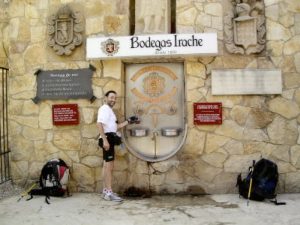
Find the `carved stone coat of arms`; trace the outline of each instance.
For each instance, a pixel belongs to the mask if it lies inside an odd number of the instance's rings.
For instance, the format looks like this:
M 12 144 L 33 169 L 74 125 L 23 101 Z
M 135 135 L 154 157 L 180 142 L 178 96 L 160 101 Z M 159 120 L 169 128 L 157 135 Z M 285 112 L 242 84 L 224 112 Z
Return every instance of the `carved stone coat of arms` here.
M 266 33 L 265 22 L 264 9 L 264 5 L 262 0 L 231 0 L 232 6 L 232 10 L 225 16 L 224 20 L 225 42 L 226 49 L 231 53 L 240 54 L 245 54 L 247 55 L 255 53 L 259 53 L 263 51 L 265 47 L 266 39 L 265 40 Z
M 79 12 L 72 11 L 70 7 L 67 5 L 58 10 L 56 14 L 50 16 L 48 22 L 48 45 L 53 48 L 57 55 L 70 55 L 75 48 L 77 46 L 81 45 L 83 40 L 82 34 L 83 28 L 83 21 Z

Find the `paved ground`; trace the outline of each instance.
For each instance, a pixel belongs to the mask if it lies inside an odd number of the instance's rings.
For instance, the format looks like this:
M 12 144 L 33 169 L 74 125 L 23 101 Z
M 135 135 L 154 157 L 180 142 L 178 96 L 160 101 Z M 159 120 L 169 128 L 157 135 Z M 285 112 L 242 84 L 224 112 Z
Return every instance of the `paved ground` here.
M 18 202 L 19 196 L 17 195 L 0 200 L 0 224 L 3 225 L 51 225 L 55 224 L 70 225 L 149 225 L 169 224 L 172 225 L 196 224 L 211 225 L 229 225 L 233 224 L 242 225 L 300 225 L 300 194 L 283 194 L 278 197 L 278 201 L 285 201 L 288 205 L 281 206 L 277 206 L 269 202 L 258 202 L 250 201 L 248 207 L 246 200 L 240 198 L 236 195 L 179 196 L 153 196 L 150 198 L 128 198 L 122 203 L 109 202 L 102 199 L 100 195 L 89 193 L 76 193 L 72 196 L 67 198 L 57 198 L 51 197 L 49 205 L 44 202 L 45 197 L 37 196 L 28 202 L 24 199 Z

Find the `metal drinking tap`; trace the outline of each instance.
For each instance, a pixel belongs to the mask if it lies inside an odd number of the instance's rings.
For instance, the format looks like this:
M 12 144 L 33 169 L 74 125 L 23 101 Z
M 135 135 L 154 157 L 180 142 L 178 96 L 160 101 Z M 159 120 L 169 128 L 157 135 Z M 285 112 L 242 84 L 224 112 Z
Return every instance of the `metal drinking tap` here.
M 155 131 L 152 133 L 153 135 L 151 139 L 152 140 L 156 141 L 156 137 L 158 136 L 158 132 L 156 131 Z

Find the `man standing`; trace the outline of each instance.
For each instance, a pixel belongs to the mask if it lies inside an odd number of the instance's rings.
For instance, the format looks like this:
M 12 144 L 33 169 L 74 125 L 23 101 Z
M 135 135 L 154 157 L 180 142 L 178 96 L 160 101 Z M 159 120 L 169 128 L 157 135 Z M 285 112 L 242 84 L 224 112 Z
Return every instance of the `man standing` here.
M 116 201 L 121 202 L 123 199 L 116 195 L 112 190 L 112 175 L 114 164 L 115 153 L 114 150 L 114 146 L 119 144 L 120 137 L 116 135 L 117 130 L 123 127 L 136 120 L 136 117 L 129 117 L 132 118 L 121 123 L 117 123 L 117 119 L 112 109 L 116 102 L 116 97 L 117 95 L 115 91 L 111 90 L 105 94 L 105 104 L 100 107 L 98 111 L 97 124 L 101 138 L 99 140 L 99 145 L 103 150 L 103 196 L 105 200 Z

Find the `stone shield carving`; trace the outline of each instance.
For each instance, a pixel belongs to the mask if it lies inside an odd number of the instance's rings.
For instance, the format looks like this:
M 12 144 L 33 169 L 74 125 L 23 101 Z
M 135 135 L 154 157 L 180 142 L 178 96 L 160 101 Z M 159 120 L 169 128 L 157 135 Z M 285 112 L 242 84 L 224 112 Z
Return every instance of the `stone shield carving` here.
M 53 48 L 53 49 L 57 55 L 70 55 L 75 48 L 77 46 L 81 45 L 83 40 L 82 34 L 83 30 L 83 22 L 82 17 L 80 12 L 75 12 L 67 5 L 59 9 L 57 13 L 50 16 L 48 20 L 48 45 Z
M 259 53 L 263 51 L 265 47 L 266 40 L 265 38 L 266 34 L 265 21 L 264 10 L 264 6 L 263 1 L 259 0 L 250 1 L 249 4 L 247 0 L 232 0 L 232 10 L 225 16 L 224 20 L 225 42 L 226 49 L 231 53 L 240 54 L 245 54 L 247 55 L 255 53 Z

